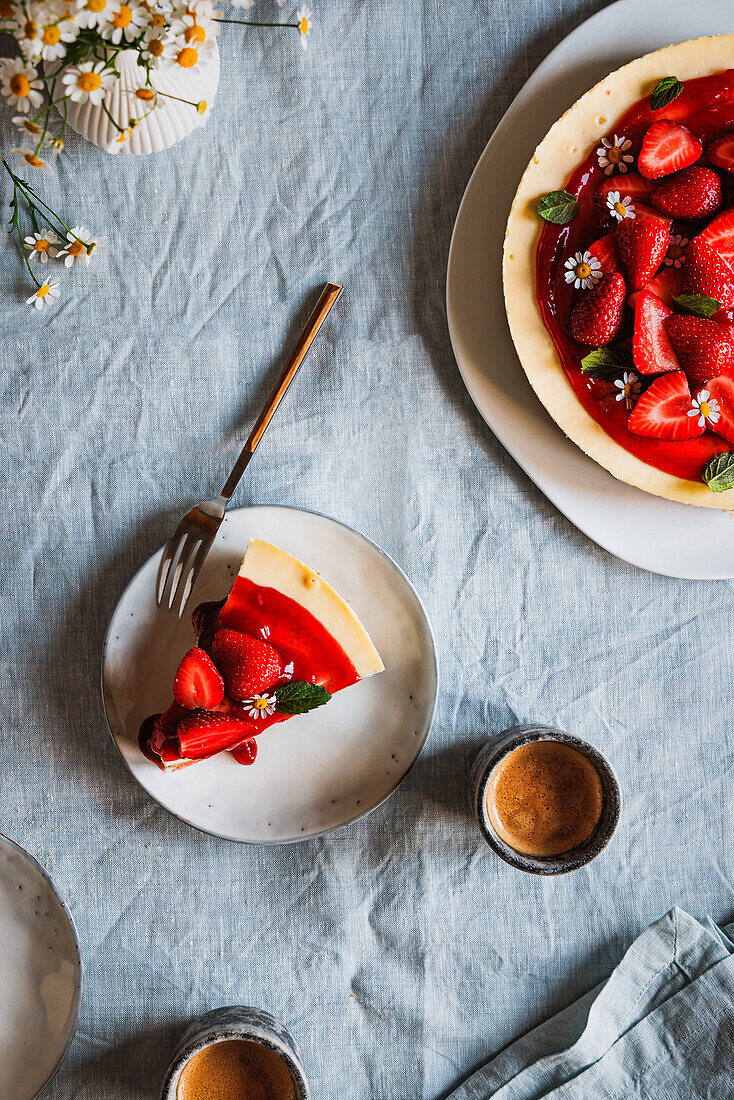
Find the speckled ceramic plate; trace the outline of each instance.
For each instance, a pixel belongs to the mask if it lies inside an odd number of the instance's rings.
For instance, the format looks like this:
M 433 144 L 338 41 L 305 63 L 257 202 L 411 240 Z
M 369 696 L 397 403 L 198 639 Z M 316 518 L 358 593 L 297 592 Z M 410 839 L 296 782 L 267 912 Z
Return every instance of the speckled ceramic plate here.
M 382 656 L 386 671 L 336 694 L 328 706 L 269 729 L 259 740 L 257 761 L 250 767 L 241 766 L 227 753 L 173 773 L 164 773 L 140 752 L 138 737 L 142 720 L 170 705 L 174 673 L 181 656 L 195 641 L 190 621 L 160 612 L 154 601 L 154 585 L 161 551 L 157 552 L 134 577 L 115 610 L 104 647 L 102 685 L 104 704 L 113 739 L 132 775 L 164 808 L 195 827 L 227 839 L 259 844 L 291 842 L 320 834 L 360 818 L 381 803 L 397 788 L 420 754 L 431 725 L 438 684 L 437 661 L 431 628 L 421 602 L 401 570 L 374 543 L 337 521 L 310 512 L 282 507 L 254 507 L 230 511 L 214 544 L 190 602 L 191 610 L 200 602 L 226 597 L 250 537 L 258 536 L 286 549 L 322 574 L 356 610 Z

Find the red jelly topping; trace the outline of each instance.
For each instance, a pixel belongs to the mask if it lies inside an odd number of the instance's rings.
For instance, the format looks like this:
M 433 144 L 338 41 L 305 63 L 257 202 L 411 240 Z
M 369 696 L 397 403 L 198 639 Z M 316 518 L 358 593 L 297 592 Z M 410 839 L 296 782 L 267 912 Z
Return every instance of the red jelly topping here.
M 554 342 L 569 382 L 586 411 L 601 425 L 614 440 L 639 459 L 665 472 L 680 478 L 699 481 L 704 466 L 715 453 L 731 450 L 731 444 L 708 431 L 698 438 L 684 442 L 668 442 L 642 437 L 630 431 L 627 425 L 629 413 L 624 401 L 615 401 L 619 390 L 611 384 L 589 378 L 580 369 L 580 361 L 591 350 L 573 340 L 568 331 L 569 312 L 578 293 L 565 281 L 564 262 L 609 232 L 614 224 L 606 209 L 596 201 L 597 186 L 608 178 L 599 166 L 595 148 L 570 178 L 565 188 L 579 200 L 579 213 L 569 224 L 562 226 L 546 223 L 542 232 L 537 253 L 537 296 L 542 316 Z M 720 73 L 687 81 L 680 95 L 664 109 L 651 112 L 649 96 L 638 102 L 619 120 L 608 134 L 632 140 L 630 152 L 637 156 L 645 133 L 653 121 L 665 118 L 682 123 L 703 141 L 704 147 L 713 140 L 734 129 L 734 68 Z M 724 207 L 734 206 L 734 177 L 723 172 Z M 702 227 L 676 223 L 671 232 L 693 237 Z M 628 309 L 624 336 L 631 336 L 633 313 Z M 708 163 L 704 155 L 698 163 L 703 165 Z

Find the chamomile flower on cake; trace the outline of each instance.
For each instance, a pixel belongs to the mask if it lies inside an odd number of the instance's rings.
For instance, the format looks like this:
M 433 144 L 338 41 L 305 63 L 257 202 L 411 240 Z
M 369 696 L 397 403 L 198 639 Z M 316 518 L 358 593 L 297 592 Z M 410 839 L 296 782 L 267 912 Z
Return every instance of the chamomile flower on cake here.
M 576 289 L 592 289 L 602 277 L 601 262 L 588 251 L 577 252 L 565 262 L 565 279 L 567 283 L 573 284 Z
M 606 175 L 610 175 L 615 171 L 626 174 L 629 165 L 633 163 L 634 158 L 629 151 L 632 145 L 629 139 L 613 135 L 611 139 L 604 137 L 601 144 L 597 150 L 597 157 L 598 163 Z
M 84 101 L 97 105 L 101 103 L 107 90 L 115 79 L 114 73 L 106 67 L 104 62 L 97 62 L 87 61 L 73 66 L 69 66 L 64 72 L 61 79 L 65 90 L 65 94 L 74 102 Z
M 615 220 L 622 221 L 626 218 L 634 219 L 636 216 L 636 211 L 631 199 L 628 195 L 622 196 L 619 191 L 610 191 L 607 197 L 606 203 L 608 211 Z
M 31 109 L 35 110 L 39 108 L 43 102 L 42 83 L 35 68 L 31 65 L 18 58 L 4 60 L 0 72 L 0 89 L 10 105 L 22 113 L 28 113 Z
M 44 233 L 36 232 L 31 235 L 25 237 L 24 242 L 25 246 L 28 251 L 30 261 L 35 260 L 43 264 L 47 263 L 49 258 L 55 258 L 57 254 L 59 241 L 55 233 L 47 229 Z
M 687 412 L 688 417 L 698 417 L 698 427 L 706 427 L 707 424 L 714 425 L 718 423 L 721 415 L 720 407 L 718 401 L 712 397 L 711 393 L 707 389 L 703 389 L 692 398 L 692 406 Z

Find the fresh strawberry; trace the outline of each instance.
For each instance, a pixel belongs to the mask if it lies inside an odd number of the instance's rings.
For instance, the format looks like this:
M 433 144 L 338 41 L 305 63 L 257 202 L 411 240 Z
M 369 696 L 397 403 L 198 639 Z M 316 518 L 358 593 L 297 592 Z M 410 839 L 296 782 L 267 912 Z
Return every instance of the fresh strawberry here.
M 239 718 L 205 710 L 197 710 L 178 722 L 177 731 L 180 755 L 187 759 L 205 759 L 223 751 L 237 747 L 250 737 L 255 736 L 258 731 L 254 724 Z
M 699 238 L 694 238 L 687 247 L 683 274 L 682 287 L 685 294 L 706 296 L 715 299 L 725 308 L 734 307 L 734 269 L 727 264 L 709 244 Z
M 672 224 L 672 219 L 668 216 L 652 206 L 637 200 L 634 205 L 637 220 L 645 218 L 661 223 L 669 229 Z
M 603 274 L 614 273 L 622 273 L 620 262 L 616 250 L 615 238 L 613 233 L 609 233 L 589 246 L 588 251 L 590 255 L 598 260 Z
M 718 407 L 711 410 L 712 415 L 707 421 L 707 427 L 716 434 L 734 444 L 734 379 L 727 376 L 720 376 L 710 380 L 706 385 L 709 396 L 709 403 L 715 401 Z
M 687 167 L 699 159 L 702 152 L 701 141 L 684 126 L 666 119 L 661 119 L 651 125 L 644 136 L 640 153 L 638 157 L 638 168 L 641 175 L 648 179 L 657 179 Z
M 661 267 L 644 289 L 654 294 L 667 305 L 672 307 L 673 299 L 681 293 L 682 273 L 679 268 L 671 267 Z M 636 291 L 628 296 L 628 305 L 634 309 L 640 291 Z
M 687 415 L 694 406 L 686 377 L 682 371 L 667 373 L 653 382 L 637 401 L 628 421 L 629 430 L 639 435 L 666 441 L 684 441 L 702 435 L 705 429 L 699 426 L 697 417 Z
M 245 741 L 243 745 L 233 750 L 232 754 L 239 764 L 246 765 L 253 765 L 256 759 L 258 751 L 257 741 L 253 738 Z
M 709 159 L 714 165 L 727 171 L 734 173 L 734 133 L 728 133 L 715 141 L 709 146 L 707 152 Z
M 681 371 L 681 366 L 670 343 L 665 327 L 665 321 L 673 312 L 660 298 L 647 290 L 641 290 L 638 295 L 635 306 L 635 315 L 632 348 L 635 368 L 643 375 L 660 374 L 669 371 Z
M 730 209 L 723 212 L 711 221 L 707 227 L 699 234 L 697 239 L 707 244 L 726 262 L 734 268 L 734 209 Z
M 189 711 L 175 702 L 156 720 L 150 740 L 150 747 L 153 752 L 160 756 L 164 743 L 175 736 L 178 723 Z
M 597 202 L 606 207 L 608 194 L 613 191 L 619 192 L 621 199 L 628 195 L 634 202 L 638 200 L 649 201 L 654 186 L 650 181 L 645 179 L 637 173 L 630 172 L 625 174 L 619 174 L 603 180 L 598 187 L 596 195 Z
M 269 643 L 231 629 L 224 629 L 217 632 L 212 645 L 212 657 L 223 675 L 228 697 L 237 700 L 246 699 L 273 686 L 282 676 L 282 664 L 279 654 Z
M 692 316 L 673 315 L 667 318 L 665 323 L 669 337 L 683 368 L 694 385 L 702 384 L 719 375 L 734 373 L 734 345 L 724 327 L 709 319 Z
M 653 205 L 662 212 L 674 218 L 694 221 L 711 215 L 720 209 L 722 202 L 722 192 L 719 177 L 712 169 L 698 166 L 693 166 L 663 180 L 655 187 L 652 197 Z
M 209 655 L 202 648 L 192 648 L 186 653 L 179 666 L 174 681 L 174 699 L 179 705 L 190 710 L 201 709 L 208 710 L 220 704 L 224 697 L 224 680 Z
M 600 347 L 608 344 L 614 340 L 618 334 L 623 322 L 626 290 L 624 280 L 620 274 L 612 273 L 603 276 L 595 289 L 584 292 L 571 310 L 569 325 L 572 336 L 579 342 L 595 347 Z
M 668 227 L 659 222 L 644 218 L 626 218 L 617 226 L 616 235 L 617 251 L 633 290 L 642 289 L 649 283 L 662 263 L 667 251 L 670 239 L 670 235 Z

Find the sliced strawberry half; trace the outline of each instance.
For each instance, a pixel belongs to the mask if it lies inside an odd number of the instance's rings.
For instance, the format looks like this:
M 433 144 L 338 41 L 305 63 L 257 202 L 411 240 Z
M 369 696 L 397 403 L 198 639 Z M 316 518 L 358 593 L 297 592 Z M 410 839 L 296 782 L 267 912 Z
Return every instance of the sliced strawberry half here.
M 283 667 L 279 654 L 269 643 L 231 629 L 218 630 L 212 644 L 212 656 L 223 676 L 228 696 L 235 700 L 244 700 L 273 686 L 282 677 Z
M 700 140 L 686 127 L 665 118 L 651 124 L 644 137 L 638 159 L 638 168 L 641 175 L 648 179 L 657 179 L 690 166 L 698 160 L 702 153 L 702 146 Z
M 734 173 L 734 133 L 729 133 L 714 141 L 708 148 L 707 153 L 710 161 L 718 167 L 730 172 Z
M 634 205 L 637 220 L 646 218 L 656 222 L 662 223 L 666 227 L 670 228 L 672 224 L 671 218 L 654 207 L 640 201 L 636 201 Z
M 615 238 L 614 233 L 609 233 L 589 246 L 588 251 L 590 255 L 598 260 L 603 274 L 616 273 L 622 274 L 622 269 L 616 249 Z
M 626 291 L 624 279 L 620 274 L 612 273 L 603 276 L 595 289 L 583 293 L 571 310 L 569 325 L 572 336 L 578 341 L 593 347 L 600 347 L 611 343 L 619 333 L 623 321 Z
M 665 323 L 669 338 L 684 370 L 694 385 L 700 385 L 717 376 L 734 374 L 734 345 L 725 327 L 710 319 L 692 316 L 671 315 Z
M 652 203 L 659 210 L 673 218 L 695 221 L 712 215 L 720 209 L 722 202 L 722 194 L 721 183 L 717 174 L 712 169 L 699 166 L 692 166 L 661 181 L 653 190 Z
M 645 218 L 625 218 L 616 228 L 616 242 L 618 254 L 633 290 L 643 289 L 654 276 L 666 255 L 670 240 L 670 235 L 668 226 L 658 221 Z
M 647 290 L 641 290 L 638 295 L 635 306 L 635 315 L 632 348 L 635 368 L 642 374 L 647 375 L 681 370 L 681 366 L 670 342 L 665 326 L 665 319 L 672 315 L 672 310 L 658 297 Z
M 702 409 L 702 413 L 708 411 L 707 427 L 716 434 L 734 444 L 734 379 L 727 376 L 720 376 L 710 380 L 706 385 L 709 396 L 707 403 L 710 406 L 708 410 Z
M 730 209 L 723 212 L 711 221 L 709 225 L 699 234 L 697 239 L 705 243 L 713 249 L 725 262 L 734 267 L 734 209 Z
M 681 294 L 682 276 L 681 268 L 669 267 L 661 267 L 644 289 L 654 294 L 668 306 L 672 306 L 673 298 Z M 640 290 L 629 295 L 628 302 L 631 308 L 635 307 Z
M 705 429 L 698 424 L 698 418 L 687 414 L 694 407 L 686 375 L 681 371 L 666 374 L 655 380 L 637 401 L 628 421 L 628 428 L 638 435 L 668 441 L 684 441 L 702 435 Z
M 254 724 L 237 717 L 203 710 L 199 710 L 189 714 L 177 724 L 177 732 L 180 756 L 192 760 L 206 759 L 223 751 L 237 747 L 249 738 L 255 736 L 258 731 Z
M 606 206 L 609 193 L 613 191 L 619 192 L 621 197 L 629 196 L 633 200 L 650 201 L 654 184 L 645 179 L 637 173 L 630 172 L 604 179 L 599 185 L 596 196 L 597 200 L 602 206 Z
M 175 738 L 178 722 L 190 712 L 175 702 L 156 720 L 150 740 L 150 747 L 153 753 L 160 755 L 166 741 Z
M 201 709 L 208 710 L 217 706 L 222 702 L 225 692 L 224 680 L 209 655 L 203 649 L 195 647 L 189 650 L 183 658 L 177 670 L 174 682 L 174 699 L 180 706 L 190 710 Z
M 734 307 L 734 269 L 705 241 L 698 237 L 691 241 L 686 251 L 683 273 L 682 287 L 685 294 L 701 295 L 715 299 L 725 308 Z

